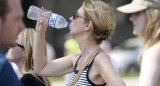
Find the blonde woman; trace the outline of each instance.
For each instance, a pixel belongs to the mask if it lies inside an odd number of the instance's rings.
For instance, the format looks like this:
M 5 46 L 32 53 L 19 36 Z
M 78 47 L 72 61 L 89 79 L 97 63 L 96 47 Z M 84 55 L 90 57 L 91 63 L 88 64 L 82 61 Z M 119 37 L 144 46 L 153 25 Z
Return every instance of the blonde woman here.
M 143 47 L 140 53 L 139 57 L 141 65 L 140 77 L 139 82 L 139 86 L 160 86 L 160 67 L 159 69 L 160 61 L 160 0 L 133 0 L 132 3 L 128 4 L 124 6 L 118 7 L 117 10 L 123 13 L 131 13 L 130 21 L 133 23 L 133 34 L 139 37 L 142 37 L 144 42 Z
M 42 20 L 38 22 L 36 30 L 37 30 L 37 34 L 36 39 L 34 51 L 34 72 L 39 75 L 42 76 L 57 76 L 67 74 L 73 72 L 74 72 L 74 74 L 71 79 L 66 86 L 70 86 L 78 72 L 81 68 L 82 66 L 89 57 L 91 53 L 100 48 L 99 43 L 100 45 L 103 40 L 109 39 L 112 33 L 115 26 L 115 17 L 113 11 L 108 4 L 100 0 L 84 0 L 83 4 L 82 5 L 74 14 L 70 19 L 71 23 L 69 29 L 70 27 L 70 33 L 77 41 L 79 45 L 80 50 L 79 52 L 75 52 L 68 56 L 62 57 L 62 58 L 51 61 L 47 61 L 45 54 L 45 45 L 44 47 L 45 39 L 45 33 L 47 26 L 48 25 L 43 22 L 43 18 Z M 74 85 L 75 86 L 125 86 L 125 84 L 117 73 L 112 64 L 110 60 L 109 55 L 102 51 L 100 51 L 95 54 L 90 62 L 85 68 L 80 75 L 80 76 Z
M 33 52 L 35 39 L 36 31 L 32 28 L 27 28 L 23 30 L 19 35 L 17 41 L 17 46 L 10 48 L 8 54 L 8 59 L 13 62 L 17 65 L 19 70 L 20 70 L 21 79 L 22 83 L 23 86 L 51 86 L 48 79 L 45 77 L 38 76 L 33 73 Z

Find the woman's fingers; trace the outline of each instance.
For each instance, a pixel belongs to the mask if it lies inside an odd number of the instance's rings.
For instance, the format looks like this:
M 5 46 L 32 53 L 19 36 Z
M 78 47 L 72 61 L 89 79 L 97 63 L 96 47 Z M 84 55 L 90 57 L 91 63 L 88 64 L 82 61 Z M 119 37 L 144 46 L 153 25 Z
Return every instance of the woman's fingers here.
M 46 30 L 47 26 L 48 26 L 43 20 L 39 20 L 38 22 L 37 20 L 36 28 L 37 32 L 39 30 L 44 30 L 42 31 Z
M 42 11 L 47 12 L 47 10 L 42 7 L 41 6 L 41 10 L 44 10 Z

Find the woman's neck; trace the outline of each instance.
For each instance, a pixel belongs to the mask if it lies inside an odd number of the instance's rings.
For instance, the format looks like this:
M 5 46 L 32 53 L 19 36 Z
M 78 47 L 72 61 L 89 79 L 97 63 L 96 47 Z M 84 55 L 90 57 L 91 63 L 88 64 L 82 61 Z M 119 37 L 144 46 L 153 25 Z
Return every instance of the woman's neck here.
M 90 39 L 89 40 L 89 35 L 82 35 L 84 36 L 80 35 L 82 36 L 76 36 L 76 38 L 75 38 L 77 41 L 78 42 L 81 53 L 81 58 L 85 57 L 83 58 L 88 57 L 88 55 L 89 55 L 97 49 L 101 47 L 100 46 Z
M 22 72 L 22 68 L 24 61 L 20 60 L 22 61 L 16 62 L 15 63 L 17 66 L 19 70 L 21 76 Z
M 88 57 L 88 55 L 89 55 L 95 51 L 96 49 L 100 48 L 100 46 L 96 44 L 86 43 L 85 42 L 80 44 L 79 45 L 81 52 L 81 57 L 83 58 L 84 57 Z

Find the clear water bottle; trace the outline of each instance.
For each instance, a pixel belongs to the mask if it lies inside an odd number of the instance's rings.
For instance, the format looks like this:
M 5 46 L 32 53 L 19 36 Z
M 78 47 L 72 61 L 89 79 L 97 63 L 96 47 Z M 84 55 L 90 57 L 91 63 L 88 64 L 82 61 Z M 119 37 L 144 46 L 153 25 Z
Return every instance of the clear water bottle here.
M 66 28 L 64 27 L 69 28 L 69 26 L 71 22 L 69 22 L 67 23 L 66 19 L 62 16 L 54 13 L 46 12 L 45 12 L 39 8 L 35 6 L 31 5 L 29 8 L 27 15 L 28 18 L 34 20 L 39 20 L 44 19 L 45 21 L 48 25 L 49 26 L 59 29 L 62 28 Z

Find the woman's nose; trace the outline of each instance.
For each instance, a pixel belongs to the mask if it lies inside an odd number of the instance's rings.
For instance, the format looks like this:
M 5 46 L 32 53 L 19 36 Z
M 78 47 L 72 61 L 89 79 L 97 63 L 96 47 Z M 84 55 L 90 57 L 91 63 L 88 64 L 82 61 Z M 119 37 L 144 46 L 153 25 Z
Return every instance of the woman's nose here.
M 73 20 L 73 16 L 72 15 L 69 19 L 71 22 Z
M 132 23 L 135 19 L 135 15 L 133 14 L 132 13 L 129 19 Z

